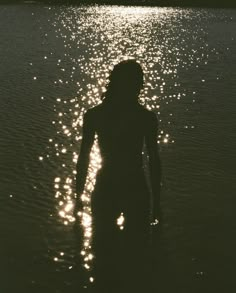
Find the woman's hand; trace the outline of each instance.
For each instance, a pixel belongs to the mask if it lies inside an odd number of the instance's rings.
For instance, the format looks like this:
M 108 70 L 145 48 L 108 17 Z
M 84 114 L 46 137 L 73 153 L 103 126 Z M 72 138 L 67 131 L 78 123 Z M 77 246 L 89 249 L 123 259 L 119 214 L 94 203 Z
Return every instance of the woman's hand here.
M 160 225 L 160 224 L 162 221 L 162 213 L 161 208 L 159 205 L 153 212 L 151 224 L 152 226 L 156 226 Z

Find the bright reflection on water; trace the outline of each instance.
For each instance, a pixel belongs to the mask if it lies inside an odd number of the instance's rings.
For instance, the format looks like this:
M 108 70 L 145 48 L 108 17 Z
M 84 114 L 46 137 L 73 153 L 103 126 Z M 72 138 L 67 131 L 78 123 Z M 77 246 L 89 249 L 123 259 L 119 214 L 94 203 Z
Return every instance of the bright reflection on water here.
M 232 202 L 235 192 L 234 164 L 235 156 L 235 144 L 236 48 L 235 9 L 197 9 L 106 6 L 84 7 L 54 6 L 22 3 L 22 5 L 1 5 L 0 15 L 2 80 L 0 87 L 1 103 L 1 184 L 1 262 L 4 272 L 0 292 L 81 292 L 76 280 L 85 280 L 86 286 L 97 277 L 91 270 L 85 270 L 86 278 L 82 278 L 76 265 L 81 255 L 87 268 L 92 268 L 97 259 L 92 248 L 91 237 L 95 233 L 91 229 L 90 197 L 94 182 L 99 155 L 95 148 L 90 156 L 94 156 L 83 197 L 84 209 L 75 221 L 74 208 L 77 198 L 75 191 L 76 164 L 81 144 L 83 116 L 86 110 L 99 102 L 110 70 L 114 63 L 130 56 L 141 61 L 146 74 L 146 83 L 140 98 L 142 103 L 158 115 L 159 125 L 158 139 L 164 170 L 162 205 L 164 217 L 160 248 L 152 254 L 159 262 L 153 271 L 157 287 L 162 282 L 166 292 L 185 292 L 202 292 L 205 287 L 217 292 L 220 285 L 212 279 L 222 281 L 222 289 L 232 284 L 235 244 L 235 213 Z M 75 230 L 80 218 L 84 222 L 83 248 L 79 250 Z M 128 218 L 124 211 L 123 231 L 116 227 L 121 236 L 126 235 Z
M 204 19 L 208 16 L 206 12 L 198 10 L 198 14 L 189 9 L 107 6 L 79 7 L 61 8 L 60 14 L 56 8 L 56 20 L 52 23 L 57 37 L 62 40 L 64 48 L 58 56 L 57 62 L 58 74 L 54 83 L 56 87 L 61 88 L 66 87 L 70 84 L 77 84 L 77 95 L 73 97 L 58 97 L 54 104 L 55 117 L 52 122 L 55 127 L 55 136 L 49 139 L 49 150 L 51 150 L 51 160 L 55 155 L 61 163 L 57 176 L 54 180 L 55 197 L 57 202 L 58 219 L 66 226 L 75 225 L 75 219 L 73 215 L 74 205 L 76 200 L 75 187 L 76 163 L 78 158 L 82 135 L 83 116 L 87 109 L 101 102 L 100 96 L 104 91 L 109 73 L 115 63 L 128 58 L 134 58 L 140 61 L 145 73 L 145 86 L 140 96 L 140 103 L 156 113 L 160 122 L 158 142 L 162 148 L 166 145 L 170 148 L 175 141 L 172 137 L 172 124 L 175 118 L 174 113 L 168 112 L 169 104 L 174 103 L 179 103 L 182 98 L 186 98 L 187 90 L 181 83 L 181 74 L 189 69 L 208 62 L 208 45 L 205 40 Z M 88 176 L 85 189 L 81 197 L 85 207 L 78 215 L 84 228 L 84 246 L 81 252 L 84 258 L 86 268 L 90 270 L 93 257 L 91 248 L 92 220 L 90 198 L 96 178 L 96 172 L 101 166 L 102 162 L 96 140 L 91 153 Z M 126 223 L 122 213 L 116 221 L 121 231 Z M 187 94 L 194 104 L 195 101 L 195 91 Z M 45 156 L 40 156 L 38 160 L 43 160 Z M 161 110 L 165 108 L 165 117 Z M 53 260 L 58 261 L 57 256 Z M 48 58 L 44 58 L 46 63 Z M 90 281 L 94 281 L 91 276 Z
M 123 213 L 121 213 L 119 217 L 117 219 L 117 225 L 118 225 L 120 230 L 123 230 L 124 228 L 125 222 L 125 218 Z
M 77 216 L 78 216 L 78 220 L 82 225 L 84 229 L 84 234 L 83 249 L 80 254 L 84 256 L 84 266 L 86 269 L 90 269 L 90 263 L 93 258 L 91 250 L 92 225 L 92 221 L 90 201 L 91 201 L 90 196 L 93 190 L 96 179 L 96 174 L 100 167 L 102 162 L 99 150 L 97 143 L 97 138 L 95 135 L 95 141 L 91 151 L 89 168 L 88 169 L 88 175 L 85 186 L 85 189 L 83 193 L 80 197 L 82 201 L 84 206 L 82 211 L 78 211 Z M 55 197 L 57 198 L 61 197 L 63 199 L 58 202 L 59 215 L 63 220 L 64 226 L 77 221 L 73 214 L 74 206 L 78 196 L 71 198 L 72 190 L 72 178 L 66 177 L 65 184 L 61 187 L 65 190 L 63 194 L 58 191 L 56 191 Z M 58 183 L 62 180 L 57 176 L 54 181 L 57 183 L 54 186 L 56 190 L 60 188 L 60 186 Z M 78 156 L 76 153 L 73 153 L 73 157 L 74 169 L 76 164 Z M 75 168 L 71 173 L 76 174 Z

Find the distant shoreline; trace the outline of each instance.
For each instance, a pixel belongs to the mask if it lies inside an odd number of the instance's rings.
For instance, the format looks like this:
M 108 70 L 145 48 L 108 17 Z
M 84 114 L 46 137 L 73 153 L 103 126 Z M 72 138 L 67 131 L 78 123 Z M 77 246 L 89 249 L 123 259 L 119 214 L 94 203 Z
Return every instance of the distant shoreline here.
M 38 1 L 24 0 L 26 1 L 18 0 L 0 0 L 0 5 L 2 4 L 6 5 L 7 4 L 11 5 L 14 4 L 37 4 L 60 5 L 73 5 L 77 6 L 86 5 L 115 5 L 134 6 L 157 7 L 169 7 L 192 8 L 236 8 L 236 0 L 234 4 L 229 0 L 225 0 L 220 3 L 218 1 L 210 0 L 206 1 L 202 0 L 198 0 L 194 1 L 190 0 L 147 0 L 119 0 L 115 1 L 109 0 L 98 1 L 94 0 L 42 0 Z

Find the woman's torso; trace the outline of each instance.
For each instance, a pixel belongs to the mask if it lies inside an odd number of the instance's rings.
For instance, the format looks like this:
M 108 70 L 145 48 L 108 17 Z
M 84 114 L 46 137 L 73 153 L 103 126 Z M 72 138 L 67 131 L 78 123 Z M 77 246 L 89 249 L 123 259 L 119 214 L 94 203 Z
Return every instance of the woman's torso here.
M 95 187 L 93 201 L 96 201 L 96 205 L 100 205 L 101 202 L 105 202 L 109 205 L 124 206 L 129 206 L 133 204 L 134 199 L 138 206 L 147 206 L 149 202 L 149 195 L 143 168 L 143 159 L 142 155 L 144 139 L 146 131 L 148 131 L 148 127 L 150 112 L 137 103 L 131 107 L 121 108 L 113 108 L 105 103 L 104 103 L 89 110 L 91 122 L 97 135 L 98 143 L 102 159 L 102 167 L 98 172 Z
M 97 135 L 98 143 L 102 159 L 102 170 L 105 172 L 109 172 L 111 176 L 114 172 L 114 176 L 125 174 L 123 173 L 135 172 L 139 173 L 142 168 L 142 153 L 145 133 L 148 129 L 148 115 L 150 112 L 145 109 L 140 105 L 138 103 L 132 107 L 115 109 L 108 105 L 102 103 L 102 104 L 89 110 L 91 112 L 90 117 L 94 130 Z

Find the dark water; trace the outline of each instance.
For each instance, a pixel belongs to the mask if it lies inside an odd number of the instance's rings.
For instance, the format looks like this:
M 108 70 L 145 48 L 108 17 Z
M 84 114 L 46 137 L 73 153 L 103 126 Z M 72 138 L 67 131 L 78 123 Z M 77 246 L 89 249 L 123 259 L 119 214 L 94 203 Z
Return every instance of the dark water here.
M 93 257 L 90 247 L 90 230 L 89 197 L 94 181 L 93 177 L 101 162 L 97 145 L 93 149 L 90 176 L 84 196 L 87 213 L 84 220 L 85 232 L 84 254 L 87 278 L 82 278 L 76 269 L 77 244 L 73 229 L 75 223 L 72 215 L 74 200 L 75 167 L 81 140 L 82 117 L 85 110 L 98 103 L 110 66 L 126 57 L 134 57 L 142 63 L 146 73 L 146 85 L 139 101 L 158 114 L 160 123 L 159 136 L 160 152 L 164 170 L 162 204 L 164 217 L 162 229 L 157 234 L 152 258 L 156 264 L 153 272 L 154 292 L 235 292 L 236 236 L 235 196 L 236 100 L 236 11 L 232 10 L 125 7 L 78 7 L 31 5 L 0 6 L 0 54 L 1 60 L 0 81 L 0 174 L 1 178 L 0 191 L 0 292 L 6 293 L 25 292 L 81 292 L 83 287 L 90 287 Z

